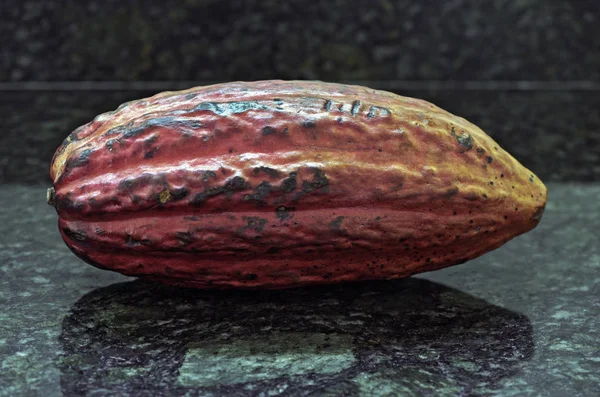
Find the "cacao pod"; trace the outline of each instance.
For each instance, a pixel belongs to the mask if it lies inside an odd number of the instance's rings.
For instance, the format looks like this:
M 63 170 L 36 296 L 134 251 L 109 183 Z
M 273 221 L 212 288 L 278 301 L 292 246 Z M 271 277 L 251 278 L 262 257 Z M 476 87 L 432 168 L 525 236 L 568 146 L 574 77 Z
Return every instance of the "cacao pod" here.
M 548 194 L 543 183 L 476 126 L 425 101 L 358 86 L 302 81 L 264 81 L 227 83 L 161 94 L 121 105 L 117 110 L 100 115 L 71 133 L 55 153 L 51 167 L 52 188 L 48 192 L 48 202 L 57 208 L 61 237 L 77 256 L 97 267 L 172 284 L 196 287 L 252 287 L 277 288 L 352 280 L 397 278 L 458 264 L 496 248 L 539 224 Z

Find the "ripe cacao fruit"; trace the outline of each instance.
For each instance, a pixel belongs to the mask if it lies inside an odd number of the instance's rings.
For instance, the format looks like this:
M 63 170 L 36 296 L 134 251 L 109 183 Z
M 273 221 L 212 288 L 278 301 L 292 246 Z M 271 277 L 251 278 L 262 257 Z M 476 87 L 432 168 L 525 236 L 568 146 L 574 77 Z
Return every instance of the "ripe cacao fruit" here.
M 117 110 L 103 114 L 72 132 L 56 151 L 51 166 L 52 187 L 48 192 L 48 202 L 57 208 L 61 236 L 75 255 L 98 267 L 171 284 L 202 288 L 247 287 L 277 288 L 352 280 L 397 278 L 458 264 L 481 255 L 538 225 L 548 196 L 544 184 L 478 127 L 427 102 L 358 86 L 301 81 L 230 82 L 163 94 L 121 105 Z

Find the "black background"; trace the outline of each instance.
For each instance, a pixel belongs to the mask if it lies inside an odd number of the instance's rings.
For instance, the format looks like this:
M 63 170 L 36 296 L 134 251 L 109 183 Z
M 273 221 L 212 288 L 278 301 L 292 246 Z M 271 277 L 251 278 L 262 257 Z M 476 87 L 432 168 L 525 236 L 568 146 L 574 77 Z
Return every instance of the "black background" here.
M 279 78 L 286 79 L 314 79 L 362 84 L 428 100 L 479 125 L 515 157 L 546 181 L 600 181 L 600 7 L 597 1 L 517 0 L 476 1 L 460 0 L 435 1 L 389 0 L 358 1 L 344 0 L 318 1 L 235 1 L 191 0 L 175 2 L 119 0 L 97 1 L 35 1 L 3 0 L 0 7 L 0 182 L 49 183 L 48 170 L 52 153 L 71 130 L 125 101 L 151 95 L 157 92 L 223 81 Z

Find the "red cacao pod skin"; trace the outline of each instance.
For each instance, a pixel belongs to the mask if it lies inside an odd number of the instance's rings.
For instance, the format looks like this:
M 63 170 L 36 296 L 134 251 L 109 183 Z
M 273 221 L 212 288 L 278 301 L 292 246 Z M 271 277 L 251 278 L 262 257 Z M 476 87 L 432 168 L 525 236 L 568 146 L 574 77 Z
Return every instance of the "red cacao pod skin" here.
M 59 217 L 59 230 L 70 249 L 83 260 L 98 267 L 166 283 L 201 288 L 278 288 L 356 280 L 398 278 L 462 263 L 498 247 L 539 224 L 548 193 L 543 183 L 478 127 L 427 102 L 365 87 L 306 81 L 261 81 L 228 83 L 164 93 L 125 104 L 76 129 L 55 152 L 51 167 L 52 186 L 47 200 L 56 207 Z

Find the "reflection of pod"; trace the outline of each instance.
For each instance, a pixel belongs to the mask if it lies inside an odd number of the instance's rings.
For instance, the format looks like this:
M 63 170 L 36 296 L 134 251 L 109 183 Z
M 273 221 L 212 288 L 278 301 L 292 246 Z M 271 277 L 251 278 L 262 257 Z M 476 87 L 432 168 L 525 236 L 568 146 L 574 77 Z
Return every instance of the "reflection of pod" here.
M 336 390 L 350 395 L 382 386 L 414 393 L 427 385 L 468 391 L 472 385 L 489 389 L 498 379 L 513 374 L 533 353 L 532 329 L 528 318 L 454 289 L 422 279 L 406 279 L 400 281 L 351 284 L 326 289 L 316 288 L 300 290 L 226 293 L 179 290 L 138 281 L 117 284 L 91 292 L 78 301 L 64 321 L 60 339 L 64 352 L 58 364 L 62 372 L 62 387 L 65 395 L 84 394 L 92 390 L 106 390 L 111 394 L 123 391 L 145 391 L 156 396 L 168 390 L 176 395 L 189 391 L 227 395 L 256 395 L 256 390 L 295 394 Z
M 128 275 L 196 287 L 253 287 L 275 288 L 356 280 L 397 278 L 462 263 L 498 247 L 539 224 L 547 194 L 545 185 L 478 127 L 427 102 L 362 87 L 318 82 L 265 81 L 249 83 L 237 82 L 166 93 L 126 104 L 114 111 L 103 114 L 73 132 L 56 152 L 50 168 L 54 186 L 48 190 L 48 202 L 57 209 L 62 237 L 75 254 L 91 264 Z

